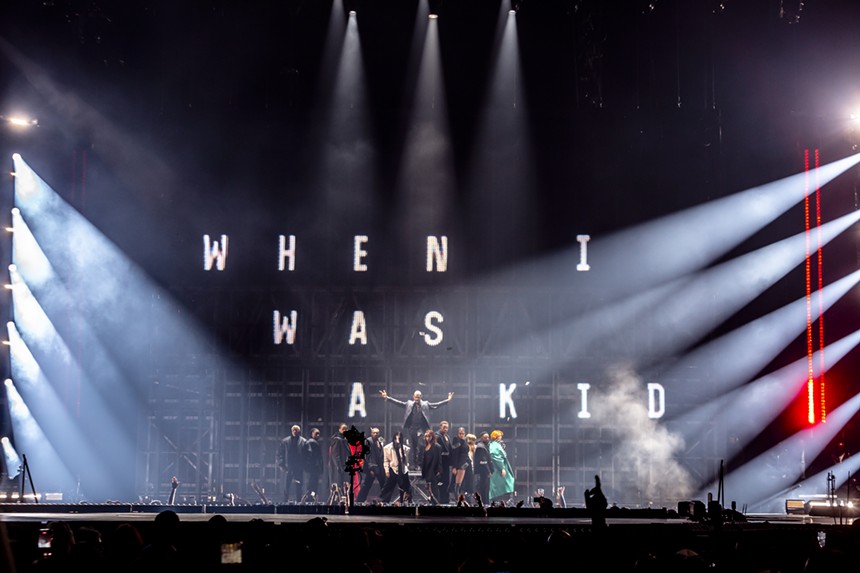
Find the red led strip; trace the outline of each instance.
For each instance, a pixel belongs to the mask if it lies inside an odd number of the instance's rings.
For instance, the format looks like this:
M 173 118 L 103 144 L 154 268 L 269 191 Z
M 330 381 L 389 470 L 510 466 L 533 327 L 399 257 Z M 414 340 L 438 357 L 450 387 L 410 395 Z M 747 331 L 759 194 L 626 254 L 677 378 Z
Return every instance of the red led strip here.
M 804 150 L 804 170 L 805 176 L 804 183 L 805 187 L 804 202 L 805 238 L 806 255 L 805 260 L 806 313 L 807 353 L 807 365 L 808 369 L 807 380 L 807 420 L 809 424 L 814 424 L 816 419 L 814 404 L 813 340 L 811 301 L 811 252 L 809 188 L 809 170 L 810 166 L 809 157 L 809 149 Z
M 825 377 L 824 348 L 824 315 L 823 292 L 823 260 L 822 247 L 821 218 L 821 193 L 819 177 L 820 157 L 819 149 L 815 149 L 815 158 L 816 220 L 817 242 L 818 301 L 819 347 L 819 392 L 820 400 L 819 405 L 821 422 L 826 422 Z
M 817 244 L 816 257 L 818 313 L 816 319 L 818 323 L 819 378 L 818 393 L 818 413 L 815 406 L 814 339 L 812 308 L 812 264 L 811 241 L 812 230 L 810 206 L 810 181 L 809 177 L 810 165 L 809 149 L 805 149 L 804 156 L 805 188 L 804 206 L 806 251 L 805 268 L 807 327 L 807 364 L 808 368 L 807 385 L 807 422 L 812 425 L 818 420 L 826 423 L 826 399 L 824 349 L 824 335 L 823 270 L 823 255 L 821 225 L 821 194 L 819 177 L 820 159 L 820 152 L 817 148 L 814 153 L 815 181 L 815 227 Z

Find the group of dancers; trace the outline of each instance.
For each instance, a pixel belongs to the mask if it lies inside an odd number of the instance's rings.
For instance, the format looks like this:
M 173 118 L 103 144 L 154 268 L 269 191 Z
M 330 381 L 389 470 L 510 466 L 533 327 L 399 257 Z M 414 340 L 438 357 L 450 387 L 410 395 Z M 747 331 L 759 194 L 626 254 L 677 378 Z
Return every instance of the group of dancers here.
M 429 423 L 429 411 L 451 401 L 453 392 L 443 401 L 432 403 L 424 400 L 421 391 L 414 392 L 412 401 L 401 401 L 393 398 L 381 389 L 381 397 L 404 407 L 403 431 L 397 431 L 387 444 L 377 427 L 370 427 L 370 434 L 360 446 L 351 442 L 348 424 L 341 424 L 325 449 L 319 441 L 320 431 L 314 427 L 308 439 L 303 438 L 300 426 L 292 426 L 290 435 L 281 441 L 277 462 L 285 477 L 284 498 L 285 503 L 324 503 L 318 489 L 326 471 L 330 486 L 327 503 L 338 503 L 347 496 L 358 503 L 367 503 L 374 484 L 379 484 L 375 502 L 404 504 L 422 501 L 432 504 L 508 502 L 515 492 L 515 476 L 506 452 L 502 431 L 498 429 L 478 434 L 468 433 L 464 427 L 459 427 L 453 436 L 449 435 L 450 422 L 442 420 L 434 430 Z M 328 463 L 324 463 L 324 448 L 327 452 Z

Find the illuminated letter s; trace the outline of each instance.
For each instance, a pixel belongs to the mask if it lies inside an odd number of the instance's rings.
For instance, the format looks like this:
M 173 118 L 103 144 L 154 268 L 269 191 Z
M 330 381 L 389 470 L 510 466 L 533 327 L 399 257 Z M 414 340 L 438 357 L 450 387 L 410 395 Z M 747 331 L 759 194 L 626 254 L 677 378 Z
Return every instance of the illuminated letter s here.
M 425 315 L 424 326 L 430 333 L 423 333 L 423 336 L 426 344 L 430 346 L 437 346 L 443 341 L 443 331 L 432 322 L 435 321 L 442 323 L 444 319 L 443 315 L 437 311 L 430 311 Z M 431 333 L 436 336 L 431 336 Z

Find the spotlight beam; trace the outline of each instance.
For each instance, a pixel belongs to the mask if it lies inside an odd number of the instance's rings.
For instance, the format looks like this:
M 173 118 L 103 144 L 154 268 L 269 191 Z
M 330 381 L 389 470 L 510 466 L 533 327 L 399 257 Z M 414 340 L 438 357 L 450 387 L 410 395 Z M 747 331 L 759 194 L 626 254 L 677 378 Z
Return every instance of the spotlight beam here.
M 705 268 L 773 221 L 807 195 L 806 172 L 800 173 L 635 226 L 604 237 L 593 237 L 589 245 L 590 272 L 585 273 L 576 271 L 580 245 L 544 258 L 517 265 L 508 271 L 492 274 L 477 280 L 475 286 L 486 284 L 518 284 L 528 288 L 557 284 L 572 284 L 586 292 L 600 292 L 600 305 L 607 306 L 690 275 Z M 559 324 L 593 310 L 594 301 L 588 297 L 569 301 L 546 319 L 546 324 L 535 324 L 536 329 L 547 331 Z M 818 181 L 822 189 L 831 181 L 860 162 L 859 153 L 819 168 Z M 512 337 L 523 334 L 517 331 L 508 333 Z
M 770 424 L 795 398 L 805 384 L 808 364 L 807 358 L 803 357 L 792 363 L 722 396 L 706 401 L 702 406 L 695 408 L 676 418 L 677 426 L 684 429 L 682 433 L 687 442 L 707 432 L 705 426 L 718 418 L 721 424 L 730 429 L 732 438 L 726 448 L 726 453 L 729 459 L 735 456 Z M 830 368 L 851 352 L 860 342 L 860 329 L 850 335 L 828 345 L 825 349 L 826 369 Z M 817 365 L 820 351 L 814 354 Z
M 32 233 L 36 256 L 44 260 L 36 266 L 41 274 L 38 288 L 31 288 L 44 312 L 53 322 L 60 315 L 74 322 L 79 342 L 87 348 L 86 373 L 81 385 L 81 426 L 73 431 L 87 431 L 80 443 L 93 445 L 101 452 L 111 452 L 110 456 L 95 457 L 82 454 L 74 463 L 88 463 L 76 476 L 82 477 L 81 489 L 91 495 L 96 492 L 105 499 L 123 499 L 136 494 L 130 489 L 135 487 L 136 448 L 132 446 L 146 411 L 144 407 L 153 389 L 153 368 L 150 357 L 162 353 L 166 356 L 180 348 L 184 355 L 206 356 L 215 371 L 233 371 L 234 366 L 212 347 L 211 338 L 181 311 L 176 303 L 95 227 L 60 197 L 19 156 L 15 159 L 17 171 L 24 175 L 15 179 L 15 199 L 22 221 L 26 220 Z M 17 268 L 31 287 L 28 261 L 17 260 Z M 36 360 L 26 357 L 16 363 L 33 365 L 35 376 L 41 377 Z M 124 431 L 110 432 L 114 425 L 108 421 L 116 415 Z M 151 354 L 134 342 L 150 340 Z M 101 402 L 95 392 L 111 398 Z
M 760 504 L 772 499 L 774 494 L 797 483 L 804 472 L 804 460 L 813 460 L 820 454 L 845 425 L 860 409 L 860 394 L 858 394 L 828 414 L 828 422 L 798 432 L 748 463 L 727 473 L 724 481 L 727 498 L 738 500 L 750 507 L 755 508 Z M 775 452 L 790 461 L 785 467 L 786 475 L 782 480 L 767 480 L 762 477 L 768 475 L 767 466 Z M 704 497 L 708 490 L 715 491 L 717 484 L 712 483 L 707 490 L 699 492 L 699 498 Z
M 54 441 L 45 433 L 11 379 L 7 379 L 4 384 L 9 406 L 13 431 L 18 451 L 29 457 L 28 464 L 36 476 L 35 480 L 43 491 L 73 492 L 75 484 L 74 474 L 69 464 L 75 460 L 66 460 L 59 454 Z M 71 448 L 66 454 L 73 457 L 76 445 L 69 444 Z M 60 410 L 56 416 L 61 417 Z
M 662 380 L 668 391 L 676 390 L 689 392 L 691 400 L 701 403 L 730 391 L 744 384 L 770 362 L 773 358 L 806 329 L 806 297 L 801 297 L 795 301 L 748 323 L 732 332 L 687 353 L 666 371 L 653 374 Z M 829 309 L 860 282 L 860 269 L 827 286 L 821 292 L 822 307 L 825 311 Z M 685 385 L 686 373 L 691 371 L 709 372 L 709 384 L 690 392 L 680 387 Z
M 542 335 L 548 339 L 569 341 L 562 355 L 578 357 L 606 351 L 630 364 L 641 366 L 675 354 L 699 340 L 713 328 L 761 294 L 805 260 L 805 233 L 800 233 L 696 274 L 683 277 L 585 314 Z M 824 245 L 860 220 L 860 210 L 834 220 L 822 226 L 822 240 Z M 807 326 L 805 315 L 798 315 L 797 325 L 787 325 L 790 331 L 800 332 Z M 560 364 L 546 363 L 534 376 L 541 377 L 558 368 Z M 503 355 L 521 353 L 516 345 L 495 351 Z
M 855 454 L 845 459 L 841 462 L 836 463 L 817 473 L 806 477 L 795 489 L 794 495 L 798 496 L 820 494 L 821 491 L 828 491 L 828 475 L 831 474 L 835 477 L 834 485 L 837 490 L 846 485 L 850 488 L 849 479 L 860 471 L 860 454 Z

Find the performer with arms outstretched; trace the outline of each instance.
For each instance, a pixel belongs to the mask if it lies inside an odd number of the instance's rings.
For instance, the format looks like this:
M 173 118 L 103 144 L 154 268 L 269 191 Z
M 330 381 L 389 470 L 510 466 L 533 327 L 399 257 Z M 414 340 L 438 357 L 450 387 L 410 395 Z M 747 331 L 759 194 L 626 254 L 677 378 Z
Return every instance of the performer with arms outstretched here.
M 404 407 L 403 434 L 411 448 L 413 466 L 420 466 L 419 454 L 424 450 L 418 445 L 423 445 L 423 436 L 425 431 L 431 427 L 429 416 L 430 410 L 437 408 L 451 401 L 454 393 L 449 391 L 447 399 L 435 403 L 424 400 L 421 391 L 415 390 L 411 401 L 401 401 L 388 395 L 385 389 L 378 391 L 384 400 L 393 402 Z

